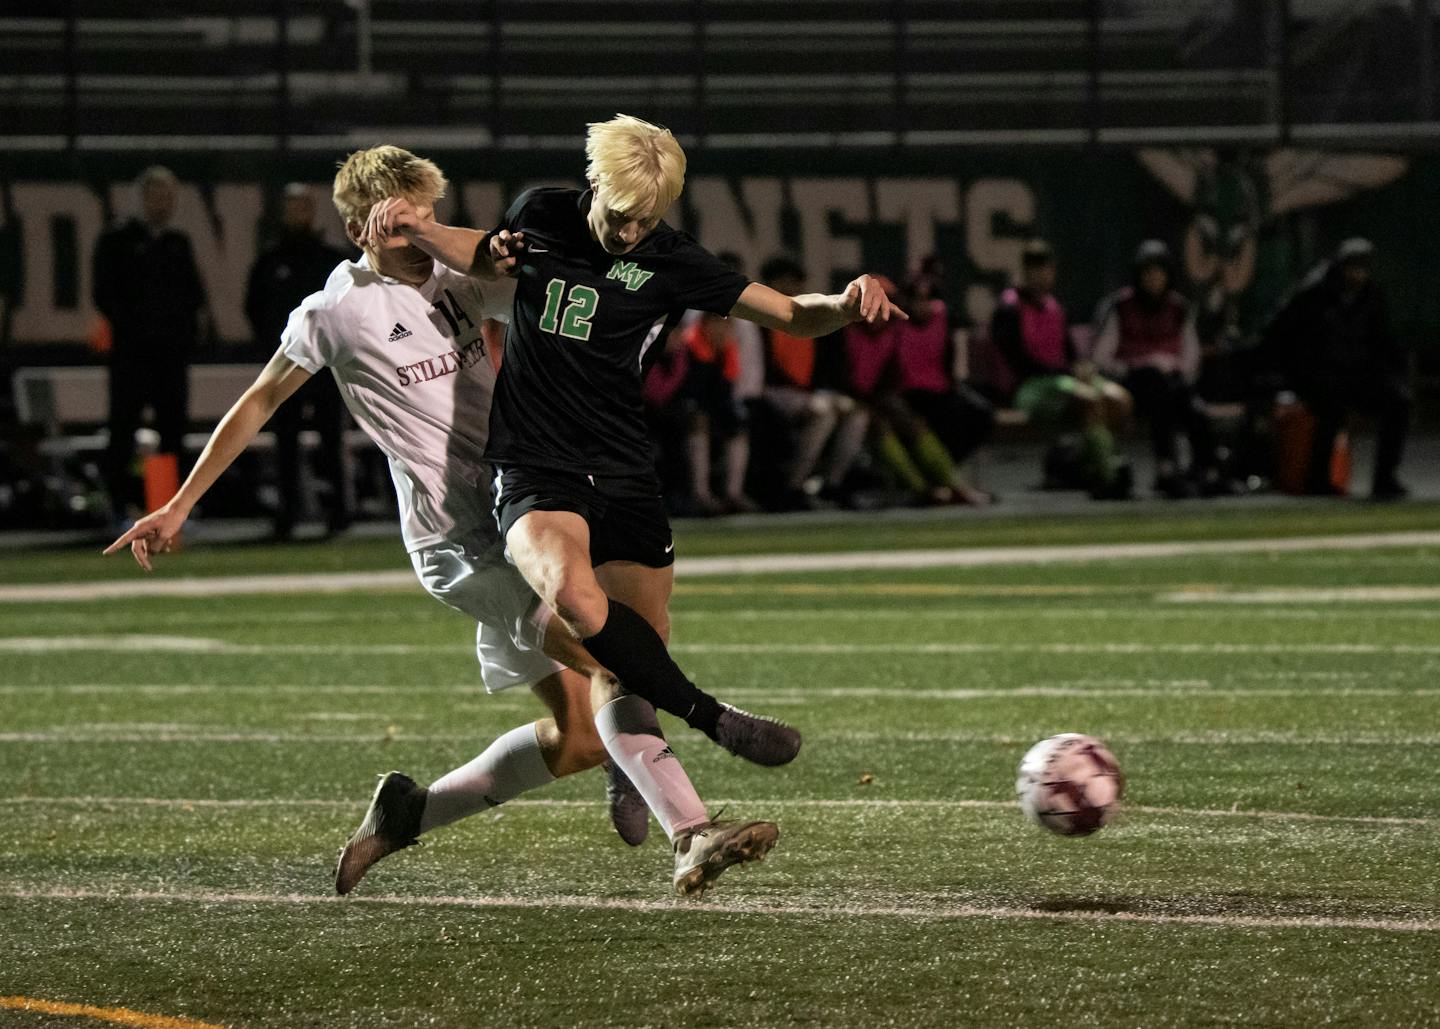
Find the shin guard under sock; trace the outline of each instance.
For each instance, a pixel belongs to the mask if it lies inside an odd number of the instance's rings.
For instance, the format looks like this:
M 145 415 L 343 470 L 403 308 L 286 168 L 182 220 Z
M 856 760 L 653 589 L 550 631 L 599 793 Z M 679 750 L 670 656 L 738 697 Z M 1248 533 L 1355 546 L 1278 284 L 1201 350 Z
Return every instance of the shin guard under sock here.
M 632 608 L 611 598 L 606 620 L 599 632 L 581 641 L 597 661 L 616 676 L 628 691 L 648 701 L 655 707 L 682 718 L 687 724 L 713 738 L 721 708 L 715 698 L 702 691 L 687 678 L 670 656 L 662 639 L 652 626 Z

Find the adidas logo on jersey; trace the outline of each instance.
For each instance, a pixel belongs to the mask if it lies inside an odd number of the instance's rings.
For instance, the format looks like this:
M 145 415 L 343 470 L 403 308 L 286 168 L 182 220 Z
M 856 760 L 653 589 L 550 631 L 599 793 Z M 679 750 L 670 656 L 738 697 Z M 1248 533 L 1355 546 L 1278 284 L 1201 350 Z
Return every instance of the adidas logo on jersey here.
M 411 331 L 407 329 L 401 324 L 397 322 L 394 326 L 388 340 L 390 342 L 394 342 L 412 335 Z

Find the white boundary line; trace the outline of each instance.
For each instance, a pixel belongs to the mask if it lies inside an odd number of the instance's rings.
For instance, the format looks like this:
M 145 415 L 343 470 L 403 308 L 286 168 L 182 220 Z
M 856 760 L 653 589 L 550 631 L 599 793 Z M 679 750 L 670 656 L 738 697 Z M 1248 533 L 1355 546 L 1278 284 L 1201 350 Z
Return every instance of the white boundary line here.
M 1295 603 L 1309 605 L 1326 605 L 1352 603 L 1440 601 L 1440 586 L 1390 586 L 1311 588 L 1273 588 L 1245 591 L 1220 591 L 1188 590 L 1162 594 L 1157 598 L 1163 602 L 1180 604 L 1253 605 Z
M 849 644 L 743 643 L 696 643 L 671 645 L 671 651 L 690 654 L 823 655 L 910 654 L 920 655 L 1010 653 L 1088 654 L 1368 654 L 1440 654 L 1440 644 L 1315 643 L 1311 644 L 1247 643 L 1174 643 L 1118 642 L 1081 643 L 1062 642 L 1011 644 L 962 642 L 958 643 L 858 643 Z
M 483 733 L 419 733 L 405 732 L 337 733 L 213 731 L 169 731 L 145 725 L 140 731 L 72 731 L 60 726 L 46 730 L 0 732 L 0 743 L 58 745 L 147 743 L 152 744 L 192 743 L 294 745 L 341 745 L 478 743 Z M 1406 734 L 1358 733 L 1323 735 L 1258 730 L 1216 731 L 1188 734 L 1150 734 L 1106 733 L 1107 741 L 1119 744 L 1217 747 L 1263 745 L 1360 747 L 1417 747 L 1440 746 L 1440 734 Z M 853 743 L 945 743 L 1025 747 L 1033 744 L 1033 738 L 998 733 L 905 731 L 823 730 L 805 733 L 808 740 Z
M 1197 592 L 1194 599 L 1168 608 L 1151 606 L 1105 607 L 980 606 L 836 607 L 713 609 L 695 608 L 688 602 L 671 612 L 675 621 L 769 622 L 780 621 L 863 622 L 1032 621 L 1167 621 L 1188 622 L 1220 619 L 1333 620 L 1338 617 L 1363 621 L 1440 621 L 1440 607 L 1376 607 L 1374 601 L 1355 601 L 1353 607 L 1342 610 L 1340 602 L 1310 606 L 1298 601 L 1286 606 L 1268 606 L 1232 601 L 1227 594 Z M 322 623 L 373 623 L 374 614 L 366 611 L 256 611 L 221 617 L 186 612 L 183 622 L 188 627 Z M 49 628 L 68 625 L 93 626 L 94 620 L 89 611 L 56 612 L 44 609 L 31 613 L 8 612 L 7 621 L 14 625 L 22 620 Z M 413 622 L 422 624 L 432 620 L 429 607 L 385 613 L 386 622 Z M 1155 594 L 1153 601 L 1170 602 L 1170 594 Z
M 184 809 L 242 809 L 289 808 L 360 811 L 364 800 L 333 800 L 302 798 L 272 798 L 193 799 L 179 798 L 78 796 L 41 797 L 0 797 L 0 806 L 53 806 L 169 808 Z M 972 799 L 953 800 L 865 798 L 717 798 L 710 801 L 711 806 L 743 805 L 750 809 L 793 808 L 895 810 L 992 810 L 1019 811 L 1015 801 Z M 1140 814 L 1168 817 L 1257 819 L 1271 821 L 1349 824 L 1364 826 L 1422 827 L 1440 827 L 1440 817 L 1358 816 L 1260 810 L 1190 808 L 1126 804 L 1121 815 Z M 542 798 L 521 798 L 507 803 L 505 807 L 572 808 L 601 810 L 601 801 Z
M 1110 698 L 1115 697 L 1265 699 L 1332 697 L 1382 697 L 1424 699 L 1440 697 L 1440 689 L 1342 686 L 1295 686 L 1213 686 L 1204 679 L 1177 679 L 1172 683 L 1149 686 L 1065 684 L 1021 686 L 997 686 L 993 689 L 927 689 L 898 686 L 819 686 L 813 689 L 793 688 L 758 689 L 743 685 L 726 692 L 726 697 L 743 701 L 768 701 L 772 704 L 808 704 L 826 699 L 894 699 L 898 701 L 987 701 L 993 699 L 1083 697 Z M 479 686 L 405 686 L 267 686 L 163 685 L 0 686 L 0 696 L 61 694 L 71 697 L 118 695 L 143 695 L 147 697 L 188 697 L 194 695 L 242 694 L 251 697 L 378 697 L 396 699 L 417 697 L 451 697 L 472 704 L 463 710 L 489 711 L 530 706 L 529 694 L 503 695 L 485 694 Z M 371 711 L 340 714 L 326 711 L 302 711 L 290 716 L 295 721 L 379 721 L 396 718 L 387 711 Z M 131 722 L 108 722 L 107 729 Z M 82 728 L 79 723 L 64 728 Z
M 1061 642 L 1011 643 L 960 642 L 956 643 L 799 643 L 777 642 L 745 643 L 675 643 L 668 649 L 675 654 L 696 654 L 806 656 L 887 654 L 917 656 L 990 654 L 1088 654 L 1111 655 L 1158 654 L 1221 655 L 1270 654 L 1363 655 L 1440 655 L 1440 644 L 1342 642 L 1328 643 L 1184 643 L 1123 641 L 1087 643 Z M 179 653 L 215 656 L 314 655 L 395 655 L 432 654 L 438 651 L 468 652 L 473 648 L 463 644 L 251 644 L 206 637 L 173 635 L 115 634 L 111 635 L 0 637 L 0 653 L 38 654 L 84 652 Z
M 1340 612 L 1331 604 L 1310 608 L 1298 602 L 1292 607 L 1245 607 L 1241 610 L 1227 611 L 1223 594 L 1205 594 L 1205 600 L 1216 599 L 1216 606 L 1188 603 L 1169 609 L 1150 606 L 1116 607 L 1051 608 L 1034 606 L 985 607 L 839 608 L 815 607 L 801 610 L 792 608 L 717 610 L 698 610 L 682 606 L 671 613 L 674 621 L 711 621 L 772 622 L 777 620 L 834 622 L 1027 621 L 1190 621 L 1220 619 L 1333 620 L 1339 617 L 1358 620 L 1440 620 L 1440 608 L 1375 609 L 1369 606 Z M 1168 600 L 1163 594 L 1155 599 Z
M 933 921 L 972 919 L 1197 926 L 1250 929 L 1338 929 L 1395 932 L 1440 932 L 1440 919 L 1376 919 L 1294 915 L 1267 916 L 1091 911 L 1056 911 L 1017 907 L 929 904 L 925 906 L 845 904 L 829 905 L 765 902 L 646 900 L 562 895 L 525 897 L 509 895 L 447 896 L 367 896 L 346 898 L 316 895 L 179 891 L 174 892 L 64 889 L 40 890 L 11 889 L 0 892 L 0 896 L 16 900 L 117 901 L 136 903 L 181 903 L 215 905 L 309 905 L 354 904 L 411 907 L 438 907 L 479 909 L 596 910 L 659 914 L 716 914 L 767 917 L 791 916 L 825 918 L 894 918 Z
M 810 572 L 968 568 L 1225 555 L 1440 546 L 1440 531 L 1210 541 L 1204 540 L 1125 544 L 967 548 L 766 555 L 678 559 L 676 577 L 736 576 Z M 87 601 L 149 597 L 206 597 L 241 594 L 342 593 L 360 590 L 417 589 L 413 573 L 396 570 L 367 572 L 291 574 L 164 579 L 133 578 L 54 584 L 35 584 L 0 587 L 0 602 Z
M 818 700 L 890 699 L 899 700 L 977 701 L 1022 698 L 1119 698 L 1124 697 L 1266 699 L 1339 697 L 1404 698 L 1425 699 L 1440 696 L 1440 688 L 1358 687 L 1216 687 L 1208 680 L 1157 680 L 1145 685 L 1142 680 L 1082 681 L 989 688 L 832 687 L 734 688 L 725 693 L 730 699 L 781 704 L 808 704 Z M 0 695 L 105 695 L 172 696 L 238 694 L 250 696 L 373 696 L 394 700 L 422 695 L 449 697 L 457 701 L 474 701 L 468 710 L 494 710 L 531 705 L 529 694 L 486 694 L 478 683 L 443 686 L 403 684 L 379 686 L 325 685 L 107 684 L 32 685 L 0 686 Z M 390 716 L 382 711 L 341 714 L 321 711 L 294 713 L 295 720 L 379 720 Z M 1328 680 L 1356 681 L 1360 675 L 1330 674 L 1316 676 Z

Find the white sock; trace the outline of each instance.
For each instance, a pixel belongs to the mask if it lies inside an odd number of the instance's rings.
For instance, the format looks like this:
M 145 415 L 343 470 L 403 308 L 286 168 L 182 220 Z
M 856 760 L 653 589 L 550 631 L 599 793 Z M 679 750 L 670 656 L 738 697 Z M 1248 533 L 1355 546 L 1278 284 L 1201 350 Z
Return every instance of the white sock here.
M 671 840 L 681 831 L 708 822 L 708 814 L 683 767 L 661 734 L 654 708 L 642 698 L 632 695 L 624 695 L 607 704 L 596 714 L 595 723 L 606 750 L 635 786 Z
M 446 774 L 429 786 L 421 823 L 422 833 L 499 805 L 526 791 L 552 782 L 555 778 L 545 764 L 534 722 L 511 730 L 497 739 L 481 754 L 466 764 Z

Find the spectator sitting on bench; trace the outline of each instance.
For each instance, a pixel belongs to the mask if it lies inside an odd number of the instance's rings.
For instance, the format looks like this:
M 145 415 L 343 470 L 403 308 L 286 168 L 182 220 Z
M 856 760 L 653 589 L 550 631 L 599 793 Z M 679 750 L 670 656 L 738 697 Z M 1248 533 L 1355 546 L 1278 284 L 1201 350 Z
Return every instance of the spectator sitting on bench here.
M 942 444 L 957 469 L 994 433 L 995 407 L 972 387 L 954 376 L 954 346 L 947 304 L 937 296 L 935 278 L 922 272 L 908 279 L 900 301 L 910 319 L 896 324 L 896 361 L 901 399 Z M 991 503 L 991 495 L 969 483 L 958 471 L 950 482 L 956 502 L 979 505 Z
M 1018 385 L 1010 402 L 1036 423 L 1079 430 L 1082 439 L 1081 472 L 1092 497 L 1111 499 L 1129 498 L 1131 491 L 1130 469 L 1116 460 L 1113 430 L 1126 422 L 1131 412 L 1131 397 L 1123 387 L 1099 375 L 1093 363 L 1078 358 L 1067 311 L 1053 294 L 1057 265 L 1050 245 L 1035 239 L 1024 246 L 1020 284 L 1004 291 L 992 316 L 990 338 Z
M 920 504 L 949 504 L 955 501 L 954 485 L 958 472 L 943 444 L 901 398 L 895 361 L 898 342 L 897 324 L 891 323 L 871 325 L 856 323 L 844 328 L 849 385 L 851 392 L 869 406 L 871 414 L 871 437 L 877 456 L 896 481 Z M 887 294 L 898 300 L 898 291 L 889 278 L 877 276 Z
M 1325 496 L 1335 492 L 1329 476 L 1331 453 L 1345 417 L 1354 410 L 1377 417 L 1377 438 L 1372 497 L 1377 500 L 1400 500 L 1409 493 L 1397 477 L 1414 405 L 1408 383 L 1408 354 L 1391 328 L 1383 291 L 1372 275 L 1374 247 L 1367 239 L 1353 238 L 1342 243 L 1333 259 L 1315 270 L 1279 312 L 1266 331 L 1266 345 L 1273 353 L 1284 377 L 1317 421 L 1305 477 L 1305 491 Z
M 1199 373 L 1200 349 L 1190 304 L 1171 288 L 1171 254 L 1164 241 L 1150 239 L 1140 244 L 1133 264 L 1134 283 L 1116 292 L 1103 304 L 1093 359 L 1101 374 L 1118 380 L 1133 397 L 1136 410 L 1149 422 L 1156 467 L 1155 489 L 1163 495 L 1175 499 L 1195 496 L 1220 486 L 1212 426 L 1202 401 L 1193 387 Z M 1178 438 L 1183 430 L 1190 444 L 1191 460 L 1188 472 L 1179 467 Z
M 866 407 L 817 374 L 819 349 L 840 343 L 839 334 L 814 340 L 796 337 L 774 329 L 766 331 L 766 386 L 762 399 L 785 421 L 793 440 L 791 459 L 784 476 L 783 509 L 801 509 L 830 506 L 841 497 L 842 486 L 863 447 L 870 419 Z M 786 295 L 797 295 L 804 290 L 805 271 L 797 261 L 784 255 L 768 259 L 761 270 L 761 281 Z M 828 448 L 828 460 L 822 473 L 816 473 Z
M 740 371 L 739 346 L 730 331 L 730 320 L 722 315 L 702 313 L 682 331 L 689 357 L 689 368 L 678 397 L 686 413 L 692 513 L 702 516 L 756 511 L 757 507 L 743 492 L 749 459 L 748 408 L 734 397 L 733 384 Z M 717 500 L 711 489 L 711 455 L 712 439 L 723 443 L 724 465 L 723 475 L 724 497 Z

